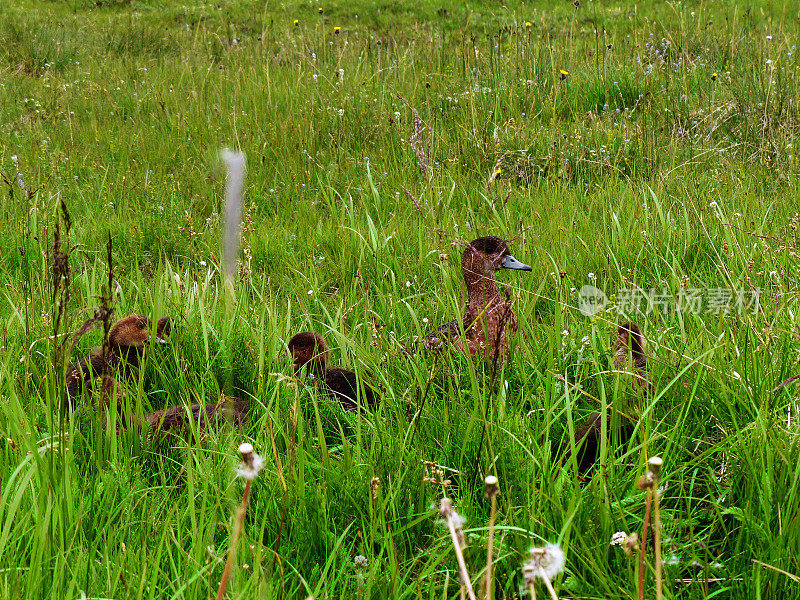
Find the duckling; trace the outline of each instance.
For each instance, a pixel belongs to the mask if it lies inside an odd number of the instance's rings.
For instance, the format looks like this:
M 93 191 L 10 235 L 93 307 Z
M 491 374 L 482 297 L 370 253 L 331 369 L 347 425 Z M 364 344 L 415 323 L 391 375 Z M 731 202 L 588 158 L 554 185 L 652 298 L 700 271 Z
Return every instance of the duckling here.
M 173 318 L 166 316 L 159 318 L 157 323 L 156 330 L 156 335 L 158 342 L 164 344 L 168 344 L 167 339 L 171 334 L 173 323 Z
M 330 348 L 320 335 L 312 332 L 302 332 L 292 336 L 287 345 L 293 359 L 295 374 L 299 374 L 305 365 L 308 375 L 316 381 L 324 382 L 323 389 L 330 396 L 340 402 L 345 410 L 354 411 L 358 409 L 358 391 L 360 386 L 362 393 L 362 402 L 371 408 L 375 407 L 380 399 L 377 393 L 365 383 L 361 382 L 361 386 L 356 375 L 353 371 L 340 368 L 327 368 L 327 358 Z
M 219 402 L 212 404 L 195 404 L 187 407 L 182 405 L 148 413 L 144 418 L 146 423 L 155 431 L 165 433 L 188 432 L 189 418 L 197 425 L 198 429 L 203 430 L 209 427 L 218 424 L 221 419 L 229 419 L 238 424 L 242 423 L 250 412 L 251 400 L 241 400 L 236 398 L 221 396 Z
M 150 335 L 151 321 L 143 315 L 133 314 L 118 321 L 110 330 L 108 341 L 108 371 L 103 380 L 104 397 L 108 396 L 106 392 L 113 389 L 116 383 L 116 377 L 127 374 L 130 370 L 138 368 Z M 86 385 L 95 377 L 103 373 L 103 357 L 102 348 L 97 348 L 83 358 L 69 370 L 65 384 L 67 399 L 70 402 L 82 394 Z M 159 321 L 162 335 L 167 335 L 171 327 L 171 321 L 168 316 Z M 163 326 L 160 325 L 164 319 L 168 319 Z M 159 336 L 159 341 L 164 340 Z
M 594 466 L 600 456 L 602 433 L 602 413 L 596 412 L 591 414 L 581 427 L 576 430 L 574 438 L 577 457 L 578 470 L 580 474 L 586 476 Z M 629 442 L 634 432 L 634 427 L 627 419 L 623 419 L 620 429 L 620 440 L 622 447 Z M 611 433 L 612 425 L 611 414 L 607 414 L 607 431 Z M 567 461 L 571 455 L 571 449 L 568 449 L 563 460 Z
M 466 310 L 463 319 L 464 339 L 460 337 L 458 322 L 453 321 L 444 325 L 424 340 L 425 347 L 429 349 L 439 349 L 445 340 L 462 348 L 466 347 L 470 354 L 491 358 L 500 358 L 506 356 L 510 348 L 512 339 L 518 329 L 518 320 L 508 301 L 500 294 L 495 284 L 494 273 L 502 268 L 526 271 L 532 271 L 531 267 L 515 259 L 505 241 L 495 235 L 474 239 L 464 251 L 462 257 L 462 270 L 467 290 Z
M 644 352 L 644 337 L 636 323 L 629 322 L 619 326 L 614 342 L 615 355 L 614 360 L 615 368 L 620 371 L 627 371 L 632 366 L 634 376 L 633 380 L 634 386 L 639 392 L 646 393 L 652 391 L 652 384 L 648 372 L 648 359 Z

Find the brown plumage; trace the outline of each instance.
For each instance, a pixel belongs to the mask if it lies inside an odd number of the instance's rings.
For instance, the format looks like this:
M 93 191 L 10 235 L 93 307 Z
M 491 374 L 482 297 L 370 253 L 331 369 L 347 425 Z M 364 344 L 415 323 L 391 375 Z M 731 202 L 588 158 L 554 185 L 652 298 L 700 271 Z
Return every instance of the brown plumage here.
M 103 383 L 104 396 L 106 391 L 112 388 L 114 383 L 113 379 L 118 376 L 138 367 L 150 334 L 151 322 L 146 316 L 133 314 L 118 321 L 110 330 L 108 341 L 108 368 L 106 374 L 106 379 L 113 378 Z M 67 397 L 70 402 L 82 395 L 87 384 L 94 378 L 103 375 L 103 357 L 102 348 L 98 348 L 83 358 L 74 366 L 69 369 L 66 380 L 66 391 Z
M 576 430 L 575 437 L 576 456 L 579 474 L 586 475 L 590 472 L 600 456 L 602 436 L 602 414 L 595 412 L 590 415 L 581 427 Z M 624 418 L 620 429 L 620 441 L 622 446 L 628 443 L 633 435 L 634 429 L 628 420 Z M 612 427 L 611 413 L 609 413 L 606 420 L 609 437 L 609 455 L 616 450 L 610 446 Z M 571 455 L 571 447 L 565 454 L 564 460 L 567 461 Z
M 108 364 L 106 373 L 103 377 L 103 357 L 102 348 L 97 348 L 69 369 L 66 380 L 65 389 L 68 401 L 72 404 L 85 393 L 87 385 L 96 377 L 102 377 L 101 386 L 102 396 L 106 403 L 116 389 L 118 405 L 124 396 L 118 379 L 139 367 L 145 348 L 149 342 L 151 325 L 150 319 L 142 315 L 133 314 L 116 322 L 109 332 L 108 345 Z M 163 343 L 171 331 L 173 320 L 169 317 L 162 317 L 157 323 L 157 339 Z
M 232 421 L 238 424 L 242 423 L 248 415 L 251 407 L 251 401 L 222 396 L 217 403 L 204 405 L 196 404 L 189 406 L 182 405 L 165 409 L 147 414 L 144 418 L 146 423 L 156 432 L 185 435 L 190 431 L 189 422 L 193 422 L 200 431 L 205 430 L 218 424 L 222 420 Z
M 652 390 L 652 384 L 648 372 L 648 360 L 644 350 L 644 337 L 636 323 L 629 322 L 619 326 L 614 341 L 615 354 L 614 359 L 615 368 L 620 371 L 627 371 L 632 368 L 634 386 L 641 392 L 646 393 Z
M 457 320 L 446 324 L 425 339 L 423 343 L 429 349 L 436 349 L 442 346 L 444 341 L 449 341 L 475 355 L 491 359 L 503 358 L 507 355 L 513 338 L 518 329 L 518 320 L 508 301 L 499 292 L 495 283 L 494 273 L 502 268 L 526 271 L 531 271 L 531 267 L 516 260 L 511 254 L 507 243 L 499 237 L 488 236 L 475 239 L 465 249 L 462 256 L 462 272 L 467 290 L 467 301 L 463 320 L 464 338 L 460 337 Z
M 327 367 L 327 360 L 330 349 L 324 339 L 318 334 L 311 332 L 301 332 L 292 337 L 287 345 L 293 359 L 294 371 L 297 376 L 305 368 L 308 375 L 312 377 L 315 382 L 321 383 L 326 394 L 339 401 L 345 410 L 353 411 L 358 409 L 358 392 L 360 387 L 362 394 L 361 401 L 371 408 L 376 406 L 380 399 L 377 393 L 363 381 L 359 387 L 359 380 L 354 371 L 333 367 Z
M 160 318 L 157 323 L 156 330 L 156 335 L 159 341 L 165 341 L 170 335 L 172 330 L 173 322 L 173 318 L 165 316 Z

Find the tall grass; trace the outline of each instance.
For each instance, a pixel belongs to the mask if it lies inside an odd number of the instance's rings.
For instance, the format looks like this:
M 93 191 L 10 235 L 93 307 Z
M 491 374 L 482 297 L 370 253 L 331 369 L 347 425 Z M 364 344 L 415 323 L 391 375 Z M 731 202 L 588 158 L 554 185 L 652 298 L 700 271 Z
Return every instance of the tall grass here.
M 796 18 L 775 3 L 607 4 L 388 3 L 379 7 L 355 3 L 315 4 L 103 2 L 38 3 L 16 0 L 0 5 L 0 113 L 3 234 L 0 238 L 0 598 L 206 598 L 217 593 L 242 485 L 233 478 L 234 449 L 246 438 L 268 463 L 252 488 L 242 542 L 228 591 L 229 597 L 455 597 L 460 587 L 449 531 L 438 523 L 436 506 L 445 495 L 466 519 L 465 563 L 478 586 L 485 563 L 490 505 L 482 490 L 486 474 L 499 478 L 493 570 L 495 597 L 511 597 L 526 589 L 520 569 L 530 547 L 557 541 L 566 553 L 566 571 L 553 582 L 561 598 L 634 598 L 636 562 L 609 546 L 613 533 L 642 530 L 645 495 L 635 484 L 647 456 L 664 457 L 660 509 L 665 597 L 795 598 L 798 594 L 798 383 L 779 384 L 799 373 L 797 131 L 800 124 Z M 53 365 L 52 244 L 61 200 L 68 207 L 71 279 L 61 332 L 75 332 L 101 302 L 108 279 L 106 240 L 112 235 L 116 313 L 177 317 L 169 348 L 149 348 L 143 368 L 125 383 L 128 420 L 167 405 L 215 401 L 228 390 L 253 399 L 252 419 L 240 430 L 224 427 L 165 442 L 136 427 L 118 428 L 117 414 L 91 402 L 59 419 L 60 384 Z M 498 275 L 511 292 L 521 329 L 511 360 L 493 378 L 491 366 L 455 353 L 426 355 L 415 340 L 462 311 L 461 242 L 487 233 L 513 238 L 512 251 L 534 271 Z M 626 288 L 676 297 L 683 289 L 761 290 L 758 310 L 716 314 L 652 310 L 633 316 L 647 337 L 654 394 L 643 398 L 613 366 L 612 334 L 624 318 L 613 310 Z M 303 328 L 323 333 L 334 349 L 333 362 L 352 367 L 384 393 L 376 412 L 350 414 L 292 375 L 284 341 Z M 234 310 L 228 311 L 218 244 L 222 228 L 224 173 L 215 166 L 220 147 L 240 148 L 249 160 Z M 599 469 L 586 481 L 562 457 L 576 428 L 593 411 L 626 414 L 636 423 L 636 435 L 618 451 L 619 427 L 611 426 Z M 601 287 L 611 298 L 606 310 L 589 319 L 576 309 L 583 284 Z M 103 341 L 96 329 L 79 339 L 73 361 Z M 447 483 L 429 478 L 429 462 L 439 465 Z

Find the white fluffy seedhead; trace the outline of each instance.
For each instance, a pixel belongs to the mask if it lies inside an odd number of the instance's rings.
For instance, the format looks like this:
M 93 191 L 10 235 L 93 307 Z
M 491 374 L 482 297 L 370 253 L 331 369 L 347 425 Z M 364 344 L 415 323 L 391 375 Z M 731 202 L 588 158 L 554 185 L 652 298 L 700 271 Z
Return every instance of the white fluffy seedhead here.
M 562 572 L 565 566 L 565 557 L 563 552 L 557 544 L 548 543 L 543 547 L 535 547 L 530 549 L 530 559 L 523 566 L 523 574 L 527 583 L 530 584 L 537 578 L 546 579 L 551 582 L 558 574 Z

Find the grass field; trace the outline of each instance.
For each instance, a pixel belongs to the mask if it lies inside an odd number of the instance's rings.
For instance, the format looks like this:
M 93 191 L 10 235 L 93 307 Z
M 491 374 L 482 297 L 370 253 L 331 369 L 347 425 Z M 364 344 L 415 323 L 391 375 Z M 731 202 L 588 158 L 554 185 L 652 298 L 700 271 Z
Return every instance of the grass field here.
M 0 598 L 210 598 L 217 592 L 244 483 L 234 475 L 239 443 L 250 440 L 267 464 L 255 480 L 228 598 L 458 598 L 459 580 L 453 545 L 435 507 L 445 495 L 466 519 L 466 563 L 479 591 L 486 558 L 489 510 L 482 479 L 499 477 L 495 565 L 495 597 L 515 598 L 525 589 L 521 568 L 531 546 L 558 542 L 566 555 L 566 569 L 553 583 L 560 598 L 636 598 L 638 561 L 609 545 L 614 532 L 642 530 L 646 494 L 635 486 L 650 455 L 663 456 L 662 512 L 665 598 L 800 599 L 800 383 L 779 384 L 800 372 L 798 133 L 800 129 L 800 14 L 790 3 L 711 0 L 703 3 L 511 2 L 335 2 L 6 0 L 0 4 L 0 290 Z M 69 414 L 59 411 L 65 366 L 102 342 L 102 330 L 89 331 L 70 352 L 68 341 L 106 294 L 108 237 L 113 241 L 113 306 L 117 318 L 134 312 L 177 318 L 170 348 L 149 351 L 143 368 L 127 384 L 127 411 L 135 415 L 181 403 L 216 402 L 222 392 L 255 400 L 250 422 L 171 442 L 154 439 L 95 402 Z M 499 273 L 521 323 L 512 358 L 493 375 L 492 366 L 453 351 L 434 358 L 415 340 L 463 311 L 462 243 L 483 234 L 514 238 L 511 251 L 534 271 Z M 335 363 L 353 367 L 383 392 L 382 406 L 366 414 L 348 413 L 293 375 L 285 341 L 304 328 L 323 333 L 335 349 Z M 241 255 L 233 299 L 227 299 L 220 273 L 224 173 L 218 154 L 226 146 L 247 156 Z M 602 467 L 584 482 L 562 457 L 576 428 L 593 411 L 621 412 L 636 421 L 636 435 L 618 451 L 616 426 L 602 449 Z M 646 336 L 654 394 L 643 397 L 613 365 L 612 335 L 626 318 L 621 300 L 651 295 L 632 316 Z M 578 311 L 578 290 L 586 284 L 603 289 L 610 303 L 591 319 Z M 55 232 L 69 255 L 69 278 L 53 277 Z M 689 290 L 702 290 L 703 310 L 680 310 L 677 303 Z M 653 548 L 648 547 L 645 598 L 653 598 Z M 757 306 L 736 306 L 736 295 L 756 292 Z M 711 297 L 731 299 L 730 311 L 712 308 Z M 442 466 L 434 482 L 424 460 Z

